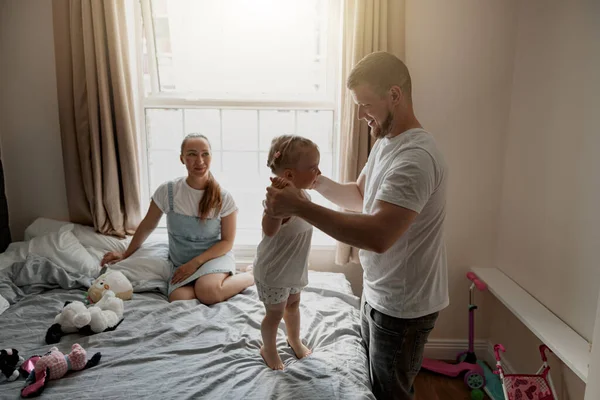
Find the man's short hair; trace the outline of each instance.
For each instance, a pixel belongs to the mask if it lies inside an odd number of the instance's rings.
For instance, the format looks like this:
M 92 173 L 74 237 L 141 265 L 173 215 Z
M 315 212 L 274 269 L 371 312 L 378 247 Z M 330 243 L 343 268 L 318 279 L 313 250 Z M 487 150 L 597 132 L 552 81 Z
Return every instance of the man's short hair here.
M 347 88 L 351 90 L 362 84 L 368 84 L 378 93 L 383 96 L 392 86 L 399 86 L 404 96 L 410 101 L 412 97 L 412 87 L 411 78 L 407 66 L 397 57 L 389 53 L 381 51 L 369 54 L 359 61 L 352 70 L 347 80 L 346 84 Z

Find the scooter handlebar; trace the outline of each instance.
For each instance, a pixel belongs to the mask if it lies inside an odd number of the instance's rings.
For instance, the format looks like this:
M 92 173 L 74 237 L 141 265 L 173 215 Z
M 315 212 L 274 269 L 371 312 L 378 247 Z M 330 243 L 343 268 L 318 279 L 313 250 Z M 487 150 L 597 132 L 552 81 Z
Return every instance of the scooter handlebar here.
M 467 278 L 473 282 L 477 288 L 481 291 L 483 291 L 487 289 L 487 284 L 479 279 L 476 275 L 476 274 L 472 272 L 468 272 L 467 274 Z

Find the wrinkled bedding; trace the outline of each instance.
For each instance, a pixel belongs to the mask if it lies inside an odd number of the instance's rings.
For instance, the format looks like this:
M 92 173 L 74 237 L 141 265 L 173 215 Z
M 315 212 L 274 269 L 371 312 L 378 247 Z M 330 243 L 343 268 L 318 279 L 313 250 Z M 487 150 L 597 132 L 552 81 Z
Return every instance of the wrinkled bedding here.
M 277 343 L 285 366 L 285 371 L 273 371 L 267 368 L 259 354 L 260 340 L 260 324 L 265 312 L 253 286 L 225 302 L 208 307 L 195 300 L 169 303 L 156 280 L 138 281 L 133 299 L 125 303 L 124 320 L 115 331 L 87 336 L 73 334 L 65 335 L 57 345 L 61 351 L 67 352 L 73 343 L 80 343 L 91 354 L 100 351 L 103 356 L 99 365 L 89 370 L 74 372 L 59 380 L 50 382 L 41 397 L 46 398 L 122 399 L 135 398 L 166 399 L 374 399 L 370 389 L 367 356 L 360 337 L 359 299 L 352 295 L 349 284 L 342 274 L 309 272 L 309 285 L 302 294 L 301 308 L 302 318 L 301 335 L 315 353 L 302 360 L 297 360 L 285 340 L 285 323 L 281 323 Z M 44 344 L 44 336 L 65 301 L 81 300 L 92 278 L 85 273 L 74 272 L 73 266 L 66 268 L 47 258 L 31 254 L 24 260 L 14 261 L 10 265 L 0 264 L 0 294 L 11 306 L 0 315 L 0 348 L 15 347 L 26 357 L 47 352 L 50 346 Z M 0 385 L 0 399 L 17 399 L 25 379 Z

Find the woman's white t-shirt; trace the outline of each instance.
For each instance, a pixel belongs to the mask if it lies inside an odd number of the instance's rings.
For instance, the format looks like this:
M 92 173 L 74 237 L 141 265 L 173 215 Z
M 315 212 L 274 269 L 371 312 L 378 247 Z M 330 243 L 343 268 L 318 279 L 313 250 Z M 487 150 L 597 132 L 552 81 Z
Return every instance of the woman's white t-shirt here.
M 204 194 L 205 190 L 200 190 L 190 187 L 186 181 L 187 177 L 182 177 L 172 181 L 173 187 L 173 202 L 174 212 L 183 215 L 198 217 L 199 211 L 199 203 Z M 221 219 L 234 212 L 238 209 L 231 194 L 221 187 L 222 201 L 222 206 L 219 214 L 214 213 L 208 217 L 213 219 L 218 215 Z M 163 213 L 168 213 L 169 209 L 168 184 L 170 182 L 165 182 L 156 189 L 152 199 Z

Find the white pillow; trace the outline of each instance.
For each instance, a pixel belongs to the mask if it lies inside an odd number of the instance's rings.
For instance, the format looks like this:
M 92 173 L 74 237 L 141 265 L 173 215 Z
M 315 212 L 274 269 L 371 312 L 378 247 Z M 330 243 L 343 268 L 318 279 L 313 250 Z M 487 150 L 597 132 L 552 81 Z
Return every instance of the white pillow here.
M 104 252 L 115 251 L 123 252 L 126 250 L 131 238 L 119 239 L 115 237 L 98 233 L 91 227 L 75 224 L 73 229 L 73 233 L 83 246 L 87 248 L 92 248 L 100 250 Z
M 110 267 L 113 269 L 119 270 L 125 274 L 132 282 L 136 282 L 148 280 L 159 280 L 166 281 L 170 278 L 172 266 L 168 259 L 168 244 L 165 242 L 153 242 L 151 241 L 146 243 L 128 258 L 117 263 Z
M 109 268 L 123 272 L 132 284 L 144 281 L 159 280 L 167 281 L 170 277 L 171 273 L 171 264 L 168 260 L 168 241 L 160 235 L 151 235 L 139 249 L 127 259 L 111 265 Z M 85 247 L 99 265 L 102 258 L 107 251 L 126 251 L 119 246 L 118 248 L 109 248 L 100 249 L 92 247 Z
M 171 265 L 168 259 L 168 236 L 164 233 L 153 232 L 147 239 L 140 249 L 127 259 L 111 266 L 111 268 L 122 271 L 132 283 L 153 280 L 169 280 L 171 273 Z M 89 254 L 95 267 L 99 268 L 99 264 L 105 253 L 112 251 L 125 252 L 132 237 L 120 239 L 95 232 L 92 227 L 67 223 L 46 218 L 37 218 L 26 230 L 26 236 L 33 238 L 58 231 L 69 224 L 74 236 Z M 4 263 L 0 254 L 0 269 Z M 10 257 L 9 261 L 13 261 L 14 257 Z
M 30 240 L 33 238 L 57 232 L 65 226 L 72 225 L 72 232 L 84 247 L 90 247 L 105 251 L 125 251 L 131 238 L 122 239 L 97 233 L 92 227 L 40 217 L 36 219 L 33 223 L 26 228 L 25 233 L 25 240 Z
M 44 235 L 35 237 L 26 242 L 18 242 L 10 244 L 5 253 L 7 259 L 24 261 L 29 253 L 48 258 L 59 266 L 70 272 L 83 274 L 90 277 L 96 277 L 100 270 L 98 263 L 79 242 L 72 232 L 73 224 L 68 224 L 61 227 L 59 231 Z
M 26 241 L 30 240 L 35 237 L 42 236 L 52 233 L 58 232 L 60 229 L 66 225 L 70 225 L 72 223 L 61 221 L 40 217 L 27 227 L 24 233 L 24 240 Z

